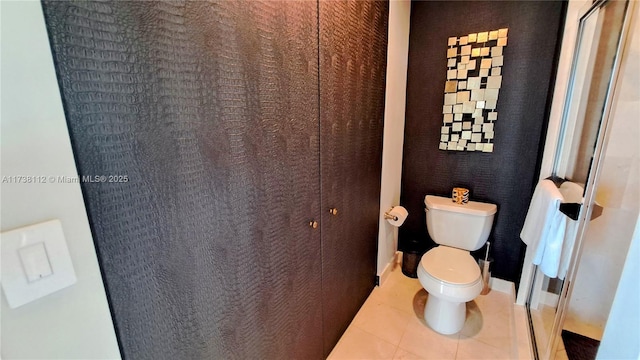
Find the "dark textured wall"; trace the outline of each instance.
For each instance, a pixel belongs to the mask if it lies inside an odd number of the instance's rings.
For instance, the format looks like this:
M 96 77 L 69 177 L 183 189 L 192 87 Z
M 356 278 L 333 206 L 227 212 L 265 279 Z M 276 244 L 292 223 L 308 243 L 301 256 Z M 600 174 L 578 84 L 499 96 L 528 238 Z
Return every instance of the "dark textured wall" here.
M 454 185 L 470 188 L 471 200 L 485 201 L 497 204 L 498 209 L 490 239 L 492 246 L 491 255 L 495 260 L 492 266 L 493 276 L 518 282 L 520 273 L 523 247 L 519 235 L 538 174 L 542 147 L 548 121 L 547 116 L 557 59 L 557 47 L 566 4 L 559 1 L 430 1 L 412 3 L 409 53 L 406 119 L 403 165 L 401 204 L 406 207 L 411 215 L 400 229 L 400 247 L 406 246 L 408 239 L 424 239 L 434 246 L 427 234 L 424 212 L 424 195 L 429 194 L 449 196 Z M 446 50 L 448 37 L 496 29 L 509 28 L 507 45 L 504 51 L 503 79 L 497 107 L 499 118 L 495 125 L 494 153 L 459 152 L 438 150 L 447 66 Z
M 322 222 L 323 327 L 325 356 L 329 353 L 362 305 L 375 285 L 378 223 L 379 217 L 387 43 L 388 3 L 381 1 L 321 1 L 319 5 L 320 91 Z M 339 212 L 333 216 L 327 211 L 335 207 Z
M 88 2 L 46 2 L 44 7 L 77 163 L 82 175 L 128 175 L 128 183 L 83 183 L 83 191 L 123 355 L 128 359 L 317 359 L 322 357 L 321 257 L 320 230 L 309 228 L 308 220 L 320 217 L 317 40 L 317 2 L 230 1 L 210 2 L 120 1 Z
M 146 2 L 136 1 L 44 1 L 44 9 L 77 165 L 81 175 L 127 175 L 127 182 L 82 183 L 82 187 L 122 353 L 128 359 L 318 359 L 327 356 L 374 286 L 378 226 L 388 7 L 387 2 L 241 1 Z M 319 220 L 320 228 L 309 227 L 310 220 Z M 338 208 L 338 215 L 329 215 L 328 208 Z

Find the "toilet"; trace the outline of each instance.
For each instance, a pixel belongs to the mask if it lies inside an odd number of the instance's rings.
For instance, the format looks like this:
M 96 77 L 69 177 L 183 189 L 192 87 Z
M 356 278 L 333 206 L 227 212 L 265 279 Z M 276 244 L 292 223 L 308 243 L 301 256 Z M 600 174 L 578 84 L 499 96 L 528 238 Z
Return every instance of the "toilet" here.
M 452 202 L 451 198 L 427 195 L 425 199 L 426 224 L 430 237 L 439 245 L 423 255 L 417 270 L 418 279 L 429 295 L 425 306 L 424 317 L 428 326 L 439 333 L 448 335 L 458 333 L 464 325 L 466 314 L 466 302 L 473 300 L 482 292 L 483 285 L 480 268 L 469 252 L 481 248 L 486 242 L 490 233 L 497 208 L 495 204 L 470 201 L 464 205 Z

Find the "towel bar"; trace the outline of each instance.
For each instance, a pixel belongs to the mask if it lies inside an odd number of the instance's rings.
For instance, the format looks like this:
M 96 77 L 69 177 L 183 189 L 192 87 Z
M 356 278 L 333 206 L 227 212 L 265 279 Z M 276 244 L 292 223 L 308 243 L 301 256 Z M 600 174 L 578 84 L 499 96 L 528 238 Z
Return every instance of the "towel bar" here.
M 579 203 L 561 203 L 559 209 L 561 212 L 573 220 L 577 221 L 583 204 Z M 603 207 L 595 203 L 594 204 L 590 220 L 592 220 L 600 216 L 603 211 Z M 555 176 L 551 176 L 545 179 L 550 180 L 559 188 L 562 183 L 569 180 Z

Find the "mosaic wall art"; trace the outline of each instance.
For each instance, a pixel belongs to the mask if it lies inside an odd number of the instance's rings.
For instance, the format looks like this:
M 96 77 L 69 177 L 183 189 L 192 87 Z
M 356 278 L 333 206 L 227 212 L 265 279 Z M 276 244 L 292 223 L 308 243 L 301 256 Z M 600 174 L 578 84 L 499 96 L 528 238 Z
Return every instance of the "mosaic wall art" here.
M 504 61 L 503 50 L 507 43 L 507 36 L 508 28 L 491 31 L 475 33 L 459 37 L 452 37 L 448 38 L 447 63 L 447 79 L 444 90 L 443 123 L 439 149 L 444 150 L 493 152 L 494 125 L 498 118 L 496 107 L 502 80 L 502 68 Z

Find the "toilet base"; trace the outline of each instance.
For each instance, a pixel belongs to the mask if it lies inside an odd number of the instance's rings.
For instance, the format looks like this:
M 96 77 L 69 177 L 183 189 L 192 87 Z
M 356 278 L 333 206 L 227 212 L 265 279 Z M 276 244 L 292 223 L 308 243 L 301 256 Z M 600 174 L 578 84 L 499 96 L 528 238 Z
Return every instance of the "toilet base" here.
M 466 317 L 466 302 L 454 302 L 445 300 L 429 294 L 425 307 L 424 316 L 426 322 L 428 326 L 440 334 L 449 335 L 457 333 L 463 328 Z

